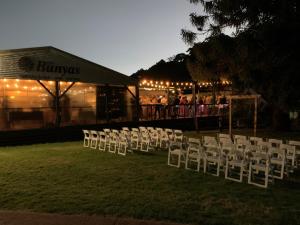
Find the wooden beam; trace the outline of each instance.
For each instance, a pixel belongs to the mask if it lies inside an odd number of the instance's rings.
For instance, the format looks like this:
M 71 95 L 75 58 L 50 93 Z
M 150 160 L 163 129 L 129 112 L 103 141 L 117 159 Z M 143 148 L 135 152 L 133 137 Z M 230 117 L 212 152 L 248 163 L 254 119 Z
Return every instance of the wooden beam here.
M 56 97 L 43 83 L 39 80 L 36 81 L 50 94 L 54 99 Z
M 63 97 L 68 91 L 68 90 L 72 88 L 75 83 L 76 82 L 72 82 L 72 83 L 59 97 L 59 98 Z

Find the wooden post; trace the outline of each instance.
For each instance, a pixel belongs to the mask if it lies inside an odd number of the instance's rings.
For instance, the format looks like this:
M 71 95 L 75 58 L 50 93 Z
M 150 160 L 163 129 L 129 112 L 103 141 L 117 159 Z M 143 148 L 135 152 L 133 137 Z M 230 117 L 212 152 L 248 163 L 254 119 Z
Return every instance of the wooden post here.
M 257 110 L 258 98 L 256 95 L 255 99 L 255 103 L 254 116 L 254 138 L 256 136 L 257 124 Z
M 139 94 L 139 84 L 136 84 L 135 87 L 135 93 L 136 99 L 135 97 L 136 103 L 137 116 L 135 118 L 136 122 L 139 122 L 140 112 L 140 106 L 139 97 L 140 99 Z
M 229 135 L 232 135 L 232 100 L 233 99 L 229 98 Z
M 196 112 L 197 114 L 196 106 L 197 108 L 196 99 L 196 86 L 197 82 L 193 82 L 192 90 L 193 98 L 193 114 L 194 120 L 195 130 L 198 131 L 198 122 L 197 115 Z
M 60 83 L 59 81 L 55 81 L 55 99 L 54 97 L 55 103 L 56 116 L 55 121 L 55 126 L 58 127 L 60 126 L 61 118 L 60 101 Z

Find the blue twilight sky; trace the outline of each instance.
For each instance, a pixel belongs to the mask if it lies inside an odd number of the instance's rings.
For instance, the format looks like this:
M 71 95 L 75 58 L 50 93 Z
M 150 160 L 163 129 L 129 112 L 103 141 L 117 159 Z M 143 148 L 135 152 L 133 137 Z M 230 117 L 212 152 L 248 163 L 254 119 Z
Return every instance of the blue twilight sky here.
M 99 64 L 129 75 L 141 68 L 146 69 L 161 59 L 166 59 L 178 53 L 187 51 L 188 47 L 180 38 L 180 28 L 191 28 L 188 15 L 201 7 L 190 4 L 188 0 L 0 0 L 0 50 L 9 49 L 44 46 L 53 46 L 74 54 Z

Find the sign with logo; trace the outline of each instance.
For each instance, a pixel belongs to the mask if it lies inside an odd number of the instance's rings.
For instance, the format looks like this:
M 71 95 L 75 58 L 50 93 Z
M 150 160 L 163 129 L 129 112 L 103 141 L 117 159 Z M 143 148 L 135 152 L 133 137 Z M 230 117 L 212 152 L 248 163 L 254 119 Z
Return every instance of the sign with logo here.
M 34 61 L 31 57 L 26 56 L 22 57 L 18 60 L 18 65 L 19 69 L 30 74 L 26 75 L 26 77 L 30 78 L 43 79 L 41 78 L 48 79 L 51 77 L 43 75 L 43 73 L 47 74 L 51 73 L 54 75 L 56 74 L 55 78 L 58 79 L 62 79 L 67 75 L 68 75 L 68 79 L 77 80 L 78 80 L 78 77 L 74 77 L 71 75 L 76 75 L 80 74 L 80 67 L 65 65 L 60 64 L 52 62 L 53 61 L 46 61 L 40 60 Z M 31 72 L 37 72 L 39 73 L 38 77 L 34 76 Z

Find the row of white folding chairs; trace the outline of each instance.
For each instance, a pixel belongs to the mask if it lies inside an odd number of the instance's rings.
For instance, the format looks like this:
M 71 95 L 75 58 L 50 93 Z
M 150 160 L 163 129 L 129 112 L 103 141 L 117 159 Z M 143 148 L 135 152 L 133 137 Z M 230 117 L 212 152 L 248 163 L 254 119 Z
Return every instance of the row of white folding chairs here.
M 286 140 L 270 138 L 253 137 L 249 136 L 239 135 L 233 135 L 233 143 L 242 145 L 242 144 L 246 143 L 249 145 L 253 146 L 253 145 L 257 146 L 261 146 L 261 148 L 266 148 L 264 149 L 273 148 L 278 148 L 283 144 L 287 144 L 295 147 L 294 151 L 292 148 L 289 152 L 288 151 L 287 158 L 291 161 L 292 161 L 291 169 L 297 168 L 300 164 L 300 141 L 290 140 Z M 223 142 L 219 140 L 228 140 L 230 139 L 230 135 L 226 134 L 219 134 L 218 136 L 219 142 Z
M 150 140 L 148 141 L 153 142 L 151 147 L 168 148 L 169 142 L 172 141 L 183 141 L 183 131 L 178 129 L 173 130 L 168 128 L 164 129 L 163 128 L 143 127 L 135 128 L 131 128 L 131 132 L 127 127 L 121 129 L 125 130 L 130 133 L 134 132 L 139 134 L 140 139 L 142 139 L 147 140 L 147 136 L 148 134 Z
M 97 149 L 97 147 L 100 151 L 104 151 L 108 150 L 108 152 L 113 153 L 117 153 L 117 154 L 125 156 L 127 153 L 132 151 L 128 148 L 129 146 L 128 141 L 125 134 L 121 133 L 117 130 L 113 130 L 105 129 L 103 131 L 89 130 L 83 130 L 84 135 L 84 139 L 83 146 L 85 147 L 89 147 L 93 149 Z
M 205 174 L 212 167 L 214 167 L 216 172 L 213 175 L 219 176 L 221 168 L 223 168 L 226 179 L 242 182 L 244 175 L 248 175 L 248 183 L 263 187 L 267 187 L 269 180 L 269 175 L 273 178 L 282 179 L 285 162 L 285 155 L 284 150 L 279 150 L 273 147 L 272 155 L 259 153 L 253 153 L 246 157 L 245 153 L 245 149 L 232 148 L 226 154 L 220 145 L 209 146 L 201 145 L 201 141 L 198 139 L 189 138 L 187 151 L 183 149 L 180 143 L 174 143 L 170 146 L 168 158 L 168 165 L 179 167 L 181 163 L 184 163 L 186 169 L 191 169 L 190 164 L 196 164 L 196 170 L 199 171 L 201 162 L 203 162 L 203 170 Z M 263 184 L 259 183 L 252 179 L 254 175 L 260 174 L 258 173 L 263 173 Z M 231 176 L 231 173 L 236 172 L 236 168 L 238 168 L 238 178 Z M 175 155 L 175 163 L 170 162 Z

